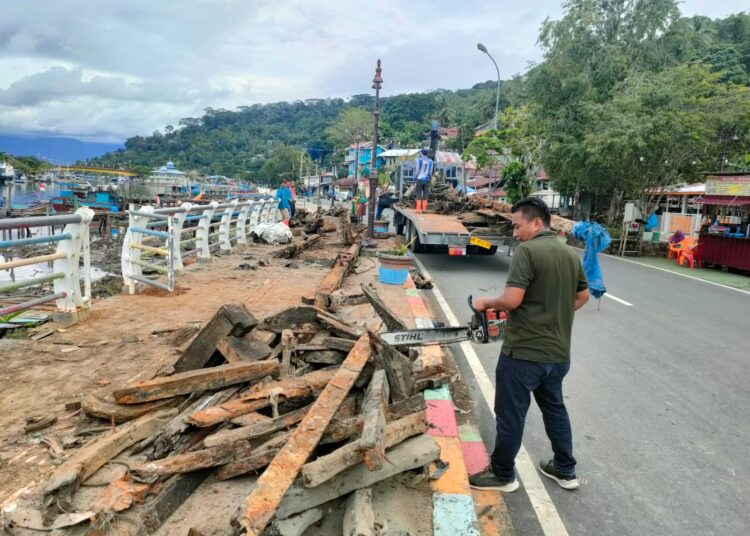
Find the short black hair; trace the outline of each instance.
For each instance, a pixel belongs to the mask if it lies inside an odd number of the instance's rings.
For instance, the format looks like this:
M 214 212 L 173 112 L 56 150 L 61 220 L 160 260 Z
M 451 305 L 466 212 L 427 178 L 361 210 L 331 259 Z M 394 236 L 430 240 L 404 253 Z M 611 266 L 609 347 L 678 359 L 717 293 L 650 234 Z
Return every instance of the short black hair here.
M 511 213 L 521 212 L 523 216 L 527 221 L 531 221 L 537 217 L 541 219 L 545 227 L 550 227 L 551 221 L 551 213 L 549 207 L 542 199 L 534 197 L 530 197 L 518 201 L 511 207 Z

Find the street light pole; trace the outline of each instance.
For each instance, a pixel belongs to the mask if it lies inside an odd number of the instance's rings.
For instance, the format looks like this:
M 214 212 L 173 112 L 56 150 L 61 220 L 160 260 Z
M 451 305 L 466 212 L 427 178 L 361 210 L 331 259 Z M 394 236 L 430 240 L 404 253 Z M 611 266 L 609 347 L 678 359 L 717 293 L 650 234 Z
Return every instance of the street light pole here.
M 370 189 L 368 203 L 368 236 L 371 242 L 374 238 L 374 218 L 377 195 L 377 182 L 378 176 L 376 167 L 377 159 L 377 148 L 379 141 L 379 117 L 380 111 L 379 92 L 383 81 L 381 73 L 381 60 L 378 58 L 372 86 L 375 91 L 375 105 L 373 113 L 373 132 L 371 162 L 369 185 Z
M 486 54 L 490 58 L 496 69 L 497 75 L 497 83 L 496 96 L 495 113 L 493 121 L 493 128 L 496 129 L 498 128 L 499 99 L 500 89 L 500 82 L 501 84 L 499 69 L 497 63 L 487 49 L 482 43 L 477 43 L 477 49 Z

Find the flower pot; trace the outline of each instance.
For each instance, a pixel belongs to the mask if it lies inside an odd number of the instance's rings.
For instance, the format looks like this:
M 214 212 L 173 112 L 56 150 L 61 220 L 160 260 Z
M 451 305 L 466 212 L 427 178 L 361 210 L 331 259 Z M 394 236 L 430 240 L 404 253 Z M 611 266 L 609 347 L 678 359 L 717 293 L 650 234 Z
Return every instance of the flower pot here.
M 388 233 L 389 225 L 389 221 L 387 220 L 375 220 L 373 226 L 374 232 L 379 233 Z
M 379 279 L 381 283 L 389 284 L 402 285 L 406 280 L 409 274 L 409 270 L 412 260 L 411 254 L 407 252 L 407 255 L 396 255 L 385 252 L 377 252 L 376 255 L 379 261 Z

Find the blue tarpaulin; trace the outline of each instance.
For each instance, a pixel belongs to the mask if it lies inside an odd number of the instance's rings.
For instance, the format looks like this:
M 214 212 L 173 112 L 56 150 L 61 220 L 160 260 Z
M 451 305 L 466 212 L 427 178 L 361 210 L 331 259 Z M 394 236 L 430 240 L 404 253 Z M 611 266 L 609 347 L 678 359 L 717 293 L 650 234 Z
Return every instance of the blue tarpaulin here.
M 606 291 L 603 281 L 600 267 L 597 258 L 597 254 L 607 248 L 611 241 L 611 237 L 605 228 L 598 224 L 599 223 L 588 221 L 577 222 L 573 227 L 572 233 L 575 238 L 585 243 L 585 250 L 583 264 L 584 270 L 588 281 L 590 294 L 598 300 Z

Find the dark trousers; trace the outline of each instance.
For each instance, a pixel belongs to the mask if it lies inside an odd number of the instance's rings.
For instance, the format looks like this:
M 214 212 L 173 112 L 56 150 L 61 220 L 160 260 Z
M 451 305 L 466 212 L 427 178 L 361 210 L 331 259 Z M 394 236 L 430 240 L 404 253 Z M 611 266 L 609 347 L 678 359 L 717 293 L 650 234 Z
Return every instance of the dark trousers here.
M 562 382 L 570 367 L 570 363 L 542 363 L 513 358 L 501 352 L 496 371 L 496 384 L 495 407 L 497 433 L 495 447 L 491 457 L 491 470 L 502 480 L 513 480 L 515 476 L 515 458 L 521 446 L 525 420 L 530 403 L 530 396 L 532 392 L 542 413 L 545 429 L 553 450 L 555 465 L 560 472 L 567 475 L 574 475 L 576 462 L 572 449 L 572 432 L 569 418 L 563 399 Z
M 416 199 L 421 200 L 427 200 L 429 192 L 429 186 L 430 184 L 429 180 L 424 181 L 420 180 L 417 180 L 416 183 L 415 195 Z

